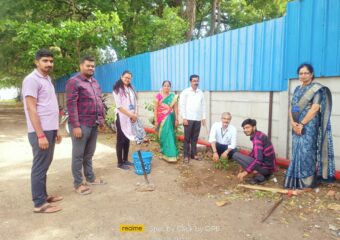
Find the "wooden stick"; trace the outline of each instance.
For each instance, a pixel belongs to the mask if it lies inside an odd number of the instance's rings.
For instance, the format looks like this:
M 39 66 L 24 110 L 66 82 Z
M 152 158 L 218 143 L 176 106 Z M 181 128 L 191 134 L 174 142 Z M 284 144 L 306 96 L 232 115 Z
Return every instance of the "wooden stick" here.
M 279 193 L 291 195 L 297 195 L 305 190 L 292 190 L 276 188 L 271 188 L 267 187 L 259 186 L 252 185 L 238 184 L 239 187 L 241 187 L 249 189 L 258 190 L 267 191 L 275 193 Z
M 261 223 L 265 222 L 265 221 L 275 210 L 282 202 L 283 201 L 283 197 L 281 197 L 269 210 L 266 215 L 262 218 Z

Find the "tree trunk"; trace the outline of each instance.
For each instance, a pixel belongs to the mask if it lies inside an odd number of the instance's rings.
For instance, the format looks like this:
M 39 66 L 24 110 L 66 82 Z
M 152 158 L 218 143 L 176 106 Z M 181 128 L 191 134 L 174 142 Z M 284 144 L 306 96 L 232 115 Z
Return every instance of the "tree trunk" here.
M 221 1 L 217 0 L 217 24 L 215 33 L 217 33 L 221 31 L 220 27 L 221 23 L 221 11 L 220 2 Z
M 72 17 L 71 18 L 72 20 L 75 19 L 75 15 L 76 9 L 75 8 L 75 4 L 74 0 L 70 0 L 70 4 L 72 11 Z
M 216 9 L 218 0 L 212 0 L 211 4 L 212 4 L 211 16 L 209 36 L 213 35 L 214 33 L 215 35 L 216 23 Z
M 193 36 L 193 32 L 195 27 L 196 17 L 196 0 L 187 0 L 186 5 L 186 9 L 185 14 L 187 19 L 189 23 L 189 28 L 186 34 L 186 40 L 189 41 L 191 40 Z
M 78 59 L 80 59 L 81 53 L 80 47 L 80 43 L 79 39 L 76 39 L 76 47 Z
M 200 37 L 201 33 L 202 25 L 202 21 L 199 21 L 197 29 L 198 29 L 196 37 L 196 39 L 199 39 L 201 36 Z

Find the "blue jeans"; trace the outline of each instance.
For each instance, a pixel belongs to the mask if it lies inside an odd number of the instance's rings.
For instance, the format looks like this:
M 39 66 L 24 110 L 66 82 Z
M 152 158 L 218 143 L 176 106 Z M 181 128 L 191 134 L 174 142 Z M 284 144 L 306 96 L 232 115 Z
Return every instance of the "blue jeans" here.
M 75 138 L 73 135 L 73 126 L 69 125 L 72 141 L 72 172 L 74 180 L 74 187 L 77 188 L 83 183 L 83 179 L 82 168 L 83 168 L 85 178 L 88 182 L 92 182 L 95 180 L 95 176 L 93 172 L 92 162 L 92 158 L 94 154 L 96 147 L 98 128 L 97 126 L 89 126 L 81 125 L 82 134 L 82 138 Z
M 31 172 L 31 182 L 32 198 L 34 203 L 34 207 L 38 208 L 42 206 L 46 201 L 47 196 L 48 196 L 46 188 L 47 175 L 46 175 L 53 158 L 55 144 L 55 140 L 57 131 L 55 130 L 49 131 L 43 131 L 49 143 L 48 149 L 42 150 L 39 146 L 38 140 L 37 136 L 35 132 L 31 133 L 28 133 L 28 139 L 32 148 L 33 156 L 33 162 Z

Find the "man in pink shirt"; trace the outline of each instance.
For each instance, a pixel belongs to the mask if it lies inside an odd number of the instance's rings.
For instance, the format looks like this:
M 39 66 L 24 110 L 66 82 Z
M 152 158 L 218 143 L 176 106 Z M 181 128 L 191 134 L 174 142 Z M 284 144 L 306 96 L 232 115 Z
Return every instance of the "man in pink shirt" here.
M 47 174 L 48 169 L 53 159 L 54 147 L 56 143 L 61 143 L 61 137 L 58 132 L 59 123 L 58 113 L 59 115 L 58 104 L 54 87 L 49 74 L 53 68 L 53 55 L 49 50 L 41 49 L 35 54 L 35 61 L 36 69 L 31 73 L 25 77 L 22 87 L 22 92 L 24 103 L 24 107 L 28 130 L 28 138 L 32 148 L 33 154 L 33 163 L 31 171 L 31 182 L 32 196 L 34 204 L 34 213 L 53 213 L 61 210 L 60 207 L 50 203 L 62 200 L 62 196 L 52 196 L 47 194 L 46 186 Z

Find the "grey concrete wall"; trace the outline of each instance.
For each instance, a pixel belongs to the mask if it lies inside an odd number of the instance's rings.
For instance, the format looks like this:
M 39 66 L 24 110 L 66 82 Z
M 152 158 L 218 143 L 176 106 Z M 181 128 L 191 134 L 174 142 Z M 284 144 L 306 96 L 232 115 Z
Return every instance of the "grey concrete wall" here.
M 222 112 L 226 111 L 232 113 L 232 119 L 231 123 L 238 129 L 238 145 L 242 147 L 251 148 L 251 142 L 249 141 L 249 137 L 245 136 L 241 127 L 241 123 L 247 118 L 252 118 L 257 120 L 257 129 L 266 133 L 268 132 L 269 102 L 269 92 L 213 92 L 211 95 L 211 103 L 210 101 L 211 109 L 211 123 L 219 121 Z M 278 130 L 279 120 L 279 113 L 276 109 L 279 104 L 280 97 L 280 93 L 275 93 L 274 95 L 273 114 L 272 139 L 274 146 L 278 146 L 279 138 Z M 276 147 L 278 154 L 282 156 L 284 152 Z
M 205 92 L 205 96 L 207 105 L 207 120 L 208 132 L 202 127 L 200 138 L 207 140 L 210 127 L 215 121 L 219 121 L 221 113 L 226 111 L 232 113 L 232 119 L 231 123 L 238 129 L 238 146 L 245 148 L 251 148 L 251 143 L 248 137 L 244 136 L 241 126 L 242 121 L 247 118 L 253 118 L 257 120 L 257 128 L 267 134 L 268 130 L 269 104 L 270 92 Z M 275 92 L 273 96 L 272 134 L 272 141 L 278 156 L 286 158 L 290 158 L 291 146 L 291 130 L 288 119 L 288 107 L 294 89 L 299 84 L 298 80 L 294 79 L 289 82 L 289 91 L 283 92 Z M 340 77 L 335 78 L 324 78 L 315 80 L 327 86 L 331 89 L 333 97 L 332 125 L 334 145 L 334 149 L 336 161 L 336 168 L 340 171 L 340 141 Z M 148 111 L 144 107 L 146 103 L 151 103 L 154 99 L 156 92 L 138 92 L 138 111 L 145 125 L 151 127 L 149 119 L 153 117 L 153 113 Z M 64 94 L 58 94 L 59 103 L 64 106 L 65 102 L 65 98 Z M 108 93 L 107 102 L 113 103 L 112 93 Z

